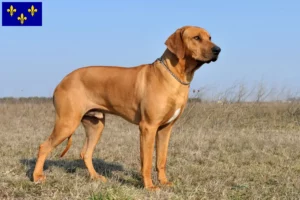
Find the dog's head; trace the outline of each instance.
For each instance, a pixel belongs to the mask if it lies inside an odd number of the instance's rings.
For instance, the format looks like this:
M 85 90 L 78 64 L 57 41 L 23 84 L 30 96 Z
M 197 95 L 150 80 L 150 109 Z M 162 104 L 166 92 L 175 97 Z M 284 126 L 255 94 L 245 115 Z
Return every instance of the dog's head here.
M 221 52 L 221 48 L 216 45 L 211 41 L 211 37 L 209 33 L 204 29 L 199 27 L 193 26 L 185 26 L 178 29 L 167 39 L 165 43 L 167 47 L 172 53 L 176 55 L 178 59 L 190 58 L 199 62 L 205 63 L 209 63 L 212 61 L 216 61 L 220 52 Z

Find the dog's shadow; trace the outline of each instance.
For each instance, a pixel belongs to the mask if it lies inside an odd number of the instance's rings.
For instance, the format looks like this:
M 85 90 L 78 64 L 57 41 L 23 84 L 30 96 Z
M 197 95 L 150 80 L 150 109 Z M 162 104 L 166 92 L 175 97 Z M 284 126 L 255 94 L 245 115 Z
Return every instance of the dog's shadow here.
M 131 170 L 129 171 L 124 170 L 123 166 L 117 163 L 108 163 L 100 159 L 93 159 L 93 164 L 97 173 L 109 178 L 114 178 L 116 179 L 123 184 L 128 184 L 132 185 L 136 187 L 141 187 L 142 185 L 142 180 L 139 174 Z M 79 159 L 75 159 L 77 160 L 46 160 L 43 171 L 44 170 L 46 170 L 53 166 L 61 168 L 63 168 L 66 173 L 75 173 L 78 168 L 83 169 L 87 169 L 85 165 L 83 160 Z M 21 158 L 20 163 L 26 166 L 27 166 L 28 170 L 27 169 L 26 175 L 32 182 L 33 180 L 33 173 L 36 162 L 36 159 L 32 158 L 34 159 L 22 159 Z M 114 171 L 120 171 L 124 173 L 125 175 L 129 175 L 131 176 L 131 182 L 130 180 L 119 177 L 115 177 L 113 174 Z M 134 181 L 132 181 L 133 178 Z

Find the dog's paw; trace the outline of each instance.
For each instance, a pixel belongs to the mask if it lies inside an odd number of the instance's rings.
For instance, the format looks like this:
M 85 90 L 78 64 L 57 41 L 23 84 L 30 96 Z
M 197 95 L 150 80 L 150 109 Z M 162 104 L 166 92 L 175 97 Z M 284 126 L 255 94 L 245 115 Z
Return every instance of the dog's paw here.
M 152 186 L 145 187 L 145 189 L 152 192 L 153 191 L 157 191 L 161 189 L 157 186 L 152 185 Z
M 99 180 L 103 182 L 104 183 L 108 182 L 107 181 L 107 180 L 104 176 L 97 174 L 94 175 L 90 177 L 92 178 L 90 179 L 95 180 Z
M 172 187 L 173 185 L 173 183 L 168 181 L 160 181 L 160 184 L 167 187 Z
M 40 183 L 44 183 L 46 179 L 46 176 L 42 174 L 43 175 L 34 175 L 33 179 L 34 183 L 39 184 Z

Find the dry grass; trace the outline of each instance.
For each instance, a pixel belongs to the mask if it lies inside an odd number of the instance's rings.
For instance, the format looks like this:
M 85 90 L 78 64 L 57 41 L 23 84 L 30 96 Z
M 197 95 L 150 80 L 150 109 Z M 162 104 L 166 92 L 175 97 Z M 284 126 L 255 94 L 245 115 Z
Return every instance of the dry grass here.
M 46 163 L 45 172 L 47 176 L 46 184 L 36 185 L 30 180 L 35 162 L 38 146 L 50 133 L 53 126 L 54 112 L 51 100 L 42 100 L 32 99 L 20 101 L 4 100 L 0 101 L 0 152 L 1 156 L 0 171 L 0 199 L 169 199 L 299 199 L 300 195 L 300 103 L 243 103 L 223 104 L 190 102 L 182 117 L 174 128 L 170 143 L 167 170 L 169 178 L 175 183 L 174 187 L 169 189 L 165 188 L 155 193 L 148 192 L 142 188 L 139 171 L 140 167 L 139 154 L 139 133 L 137 127 L 115 116 L 108 116 L 104 133 L 95 151 L 93 161 L 98 172 L 109 178 L 106 184 L 89 180 L 88 173 L 79 155 L 85 136 L 83 128 L 79 127 L 74 136 L 73 145 L 64 158 L 58 158 L 65 146 L 65 142 L 53 151 Z M 156 183 L 155 171 L 153 177 Z

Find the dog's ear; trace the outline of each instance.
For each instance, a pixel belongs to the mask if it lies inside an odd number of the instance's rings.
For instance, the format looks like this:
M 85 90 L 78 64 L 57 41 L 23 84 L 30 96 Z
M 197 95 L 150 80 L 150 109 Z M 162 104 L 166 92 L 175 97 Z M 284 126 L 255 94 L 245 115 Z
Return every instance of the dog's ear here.
M 185 47 L 183 41 L 182 35 L 184 30 L 183 28 L 179 28 L 181 29 L 178 29 L 166 40 L 165 44 L 170 51 L 174 54 L 180 59 L 184 58 L 185 54 Z

